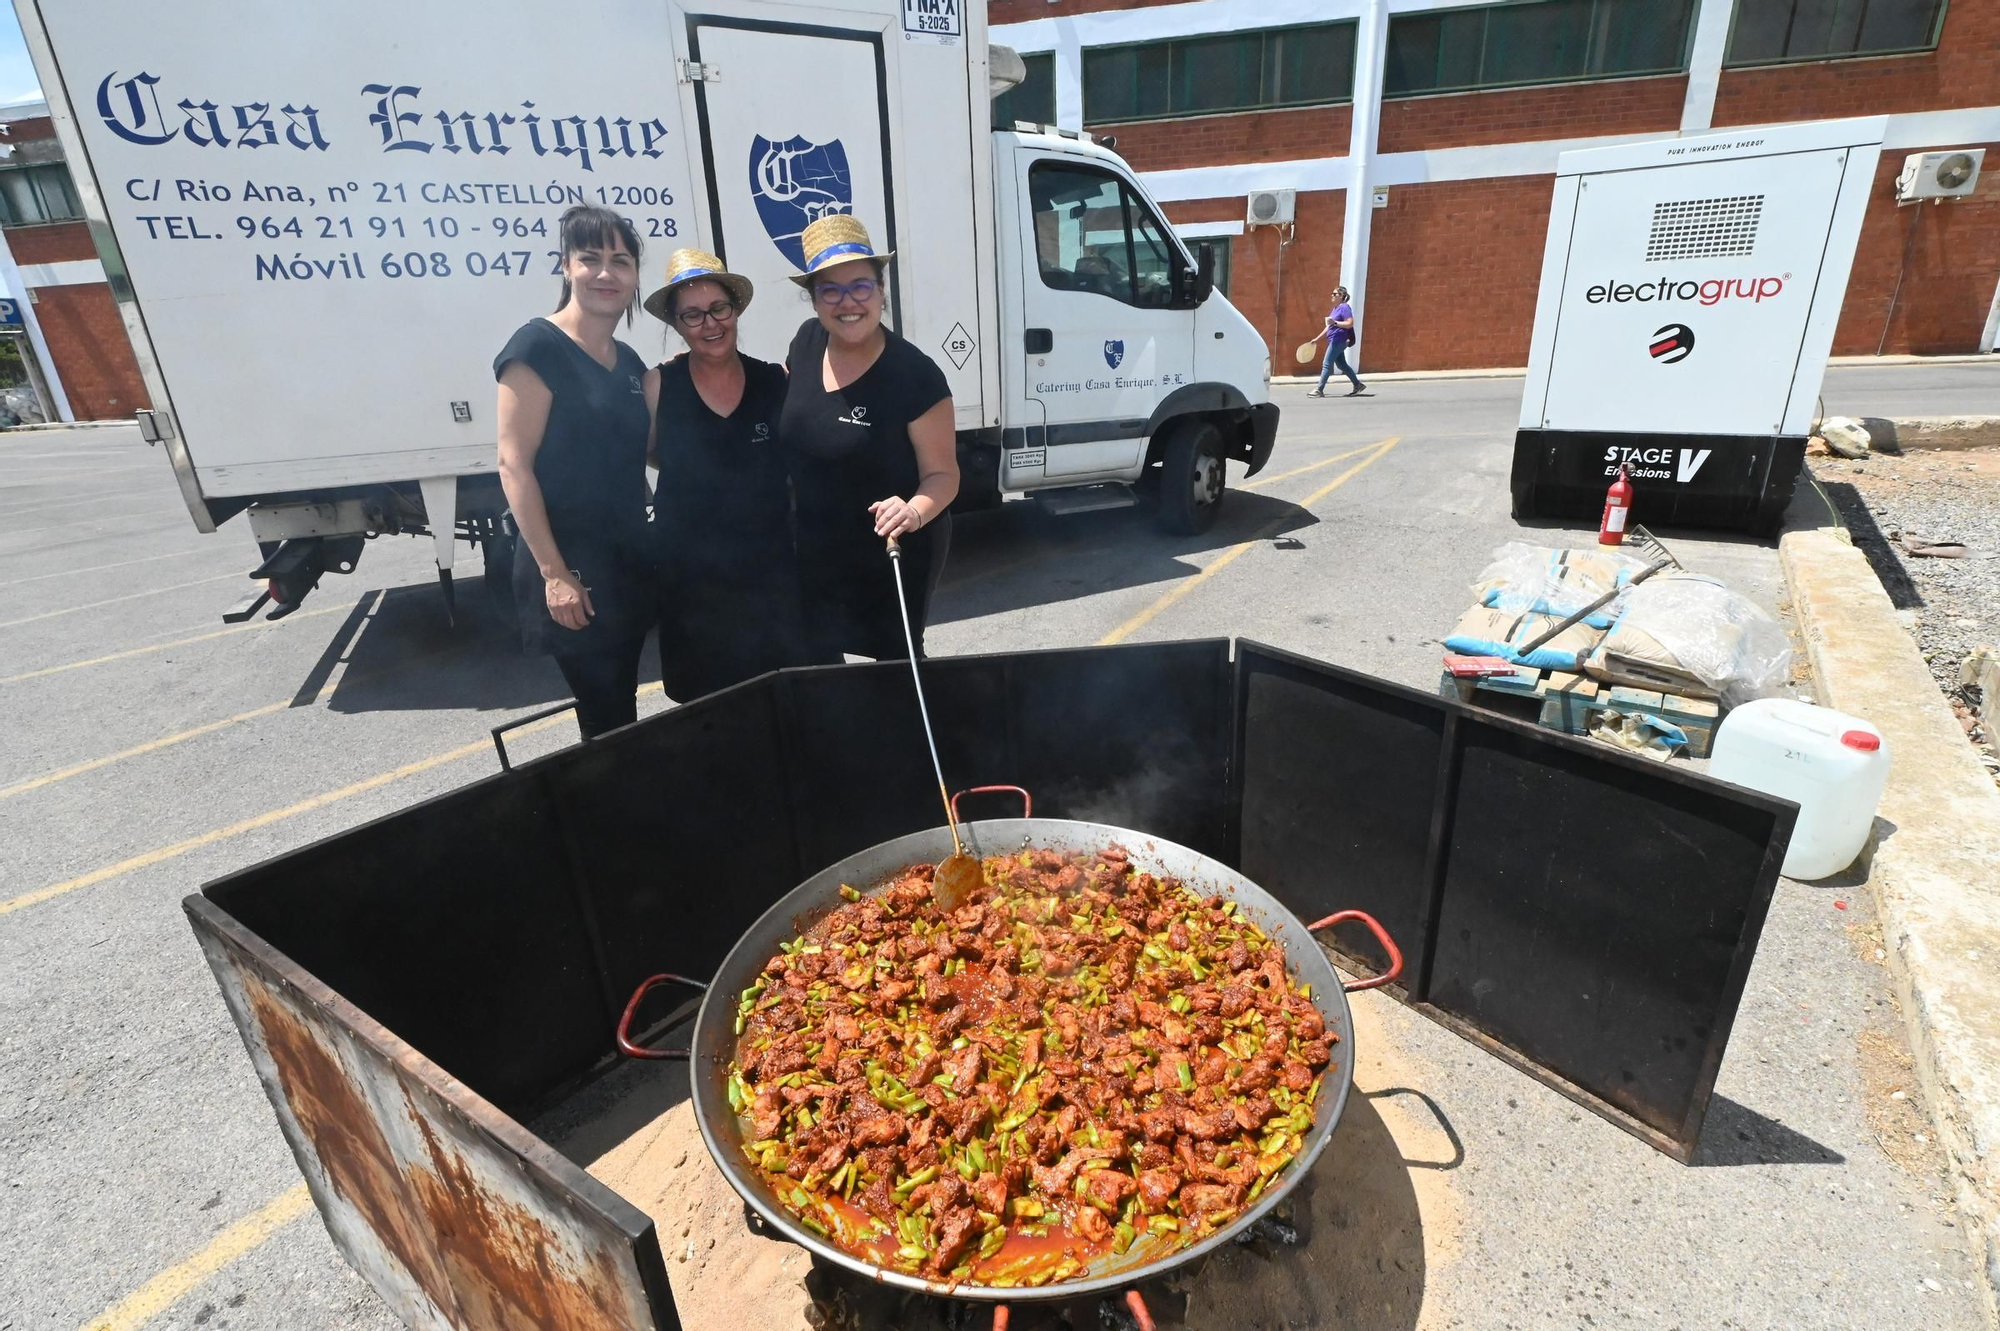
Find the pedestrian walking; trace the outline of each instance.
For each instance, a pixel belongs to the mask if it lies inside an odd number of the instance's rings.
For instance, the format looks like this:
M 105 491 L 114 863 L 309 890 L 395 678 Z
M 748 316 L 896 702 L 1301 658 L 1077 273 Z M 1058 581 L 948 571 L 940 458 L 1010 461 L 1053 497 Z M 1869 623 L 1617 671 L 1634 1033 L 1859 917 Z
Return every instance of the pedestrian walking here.
M 1331 294 L 1333 304 L 1321 333 L 1314 341 L 1325 340 L 1327 347 L 1318 384 L 1309 396 L 1324 397 L 1326 382 L 1336 367 L 1348 378 L 1353 387 L 1347 396 L 1360 395 L 1366 387 L 1347 361 L 1347 349 L 1356 344 L 1355 313 L 1350 302 L 1350 294 L 1344 286 L 1337 286 Z

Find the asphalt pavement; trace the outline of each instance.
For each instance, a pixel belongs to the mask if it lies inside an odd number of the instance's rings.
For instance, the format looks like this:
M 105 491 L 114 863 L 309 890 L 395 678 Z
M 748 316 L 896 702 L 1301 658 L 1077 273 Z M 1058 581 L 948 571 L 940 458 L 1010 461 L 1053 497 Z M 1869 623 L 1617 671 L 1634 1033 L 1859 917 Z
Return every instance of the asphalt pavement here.
M 221 625 L 255 553 L 239 522 L 210 537 L 194 533 L 164 459 L 124 429 L 0 436 L 0 1128 L 0 1328 L 377 1328 L 397 1325 L 309 1215 L 285 1204 L 299 1176 L 177 904 L 201 882 L 490 773 L 487 728 L 564 696 L 552 665 L 515 654 L 481 594 L 476 554 L 462 563 L 459 623 L 444 621 L 426 540 L 382 539 L 285 621 Z M 1389 999 L 1366 1004 L 1388 1062 L 1368 1092 L 1416 1181 L 1414 1232 L 1375 1311 L 1362 1301 L 1316 1324 L 1354 1328 L 1980 1326 L 1967 1260 L 1919 1110 L 1865 895 L 1836 883 L 1779 886 L 1695 1166 L 1682 1167 Z M 1060 516 L 1021 501 L 959 522 L 930 644 L 939 654 L 1235 634 L 1428 689 L 1444 634 L 1492 547 L 1523 533 L 1507 516 L 1506 480 L 1519 380 L 1385 382 L 1370 397 L 1316 400 L 1285 386 L 1280 444 L 1269 466 L 1201 538 L 1166 537 L 1141 509 Z M 1866 415 L 2000 411 L 1994 366 L 1834 368 L 1827 376 L 1827 410 Z M 1669 532 L 1683 561 L 1782 611 L 1776 543 Z M 1794 502 L 1791 526 L 1825 523 L 1809 488 Z M 519 741 L 528 754 L 572 741 L 556 726 Z M 1529 538 L 1580 544 L 1589 533 L 1544 527 Z

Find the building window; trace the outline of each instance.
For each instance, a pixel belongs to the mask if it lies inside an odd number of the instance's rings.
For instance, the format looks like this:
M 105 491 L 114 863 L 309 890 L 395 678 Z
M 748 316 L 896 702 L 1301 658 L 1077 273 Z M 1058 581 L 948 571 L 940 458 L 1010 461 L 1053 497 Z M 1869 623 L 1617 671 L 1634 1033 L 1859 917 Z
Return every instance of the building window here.
M 1356 23 L 1346 22 L 1206 36 L 1140 45 L 1094 49 L 1084 52 L 1084 119 L 1087 124 L 1344 102 L 1352 98 Z
M 1725 63 L 1732 66 L 1925 51 L 1936 48 L 1947 0 L 1738 0 Z
M 1046 161 L 1035 163 L 1029 175 L 1039 271 L 1043 284 L 1053 289 L 1098 295 L 1141 308 L 1169 308 L 1173 301 L 1174 274 L 1185 265 L 1166 227 L 1128 183 L 1112 173 L 1093 167 Z
M 51 164 L 0 169 L 0 225 L 17 226 L 72 219 L 82 216 L 68 172 L 63 165 Z
M 1526 2 L 1391 17 L 1384 69 L 1384 96 L 1397 97 L 1617 77 L 1684 72 L 1697 0 L 1533 0 Z
M 1027 73 L 1022 83 L 992 100 L 992 123 L 995 128 L 1011 128 L 1017 121 L 1041 125 L 1052 125 L 1056 123 L 1053 55 L 1046 53 L 1022 56 Z

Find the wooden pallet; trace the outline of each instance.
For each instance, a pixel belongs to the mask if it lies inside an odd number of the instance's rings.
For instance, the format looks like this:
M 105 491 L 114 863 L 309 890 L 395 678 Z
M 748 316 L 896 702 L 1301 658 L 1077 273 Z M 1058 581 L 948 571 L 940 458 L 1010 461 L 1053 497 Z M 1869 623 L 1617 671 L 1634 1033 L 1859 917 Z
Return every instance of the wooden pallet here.
M 1458 678 L 1445 671 L 1440 678 L 1440 695 L 1505 713 L 1534 718 L 1544 727 L 1574 735 L 1588 735 L 1591 716 L 1604 711 L 1653 715 L 1685 732 L 1689 757 L 1707 758 L 1721 713 L 1716 701 L 1601 682 L 1582 675 L 1522 668 L 1510 674 L 1475 678 Z

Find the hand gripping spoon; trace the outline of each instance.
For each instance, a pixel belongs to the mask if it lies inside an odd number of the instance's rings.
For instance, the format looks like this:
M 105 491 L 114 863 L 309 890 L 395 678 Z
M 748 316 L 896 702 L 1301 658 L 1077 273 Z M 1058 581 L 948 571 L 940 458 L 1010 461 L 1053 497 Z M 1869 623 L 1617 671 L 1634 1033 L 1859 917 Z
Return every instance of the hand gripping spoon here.
M 954 853 L 936 866 L 932 885 L 933 899 L 941 911 L 949 914 L 963 905 L 984 885 L 983 872 L 979 861 L 965 852 L 944 778 L 929 717 L 915 650 L 901 571 L 899 543 L 892 537 L 887 545 L 920 713 L 954 845 Z

